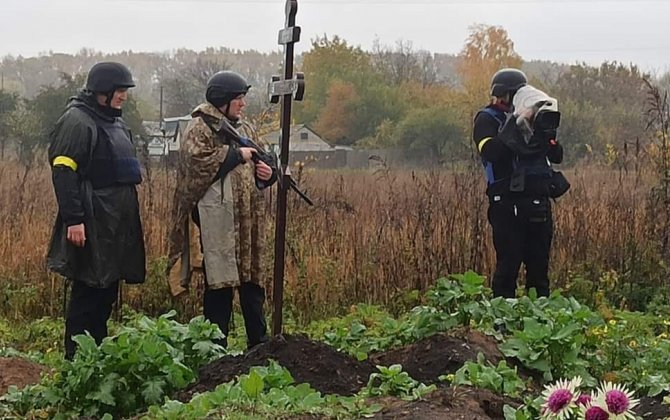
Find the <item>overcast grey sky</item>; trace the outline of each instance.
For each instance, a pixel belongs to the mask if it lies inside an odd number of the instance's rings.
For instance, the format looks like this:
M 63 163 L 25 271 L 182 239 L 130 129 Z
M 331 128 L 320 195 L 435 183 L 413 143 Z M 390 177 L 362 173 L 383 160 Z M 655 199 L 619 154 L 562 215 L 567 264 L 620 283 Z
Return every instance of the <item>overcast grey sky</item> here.
M 299 0 L 298 24 L 303 27 L 303 37 L 297 51 L 309 50 L 309 40 L 320 34 L 339 35 L 350 43 L 370 50 L 375 37 L 389 46 L 399 39 L 412 41 L 415 48 L 442 53 L 457 53 L 466 39 L 469 25 L 479 23 L 501 25 L 508 31 L 519 53 L 525 60 L 542 59 L 570 63 L 585 61 L 593 65 L 608 59 L 635 63 L 647 70 L 661 72 L 670 71 L 670 0 L 389 0 Z M 265 51 L 277 50 L 277 31 L 284 23 L 284 0 L 0 0 L 0 56 L 15 55 L 31 56 L 50 51 L 73 53 L 84 47 L 104 52 L 132 51 L 166 51 L 183 47 L 193 49 L 217 46 Z

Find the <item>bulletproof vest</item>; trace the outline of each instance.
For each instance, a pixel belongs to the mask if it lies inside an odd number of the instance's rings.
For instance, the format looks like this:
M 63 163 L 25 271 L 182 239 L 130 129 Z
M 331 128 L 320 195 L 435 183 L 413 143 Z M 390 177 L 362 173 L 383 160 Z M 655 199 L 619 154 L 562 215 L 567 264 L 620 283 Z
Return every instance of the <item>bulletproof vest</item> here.
M 512 163 L 513 172 L 511 176 L 500 179 L 495 179 L 492 163 L 487 161 L 482 157 L 482 163 L 484 166 L 489 187 L 490 192 L 496 194 L 503 194 L 508 192 L 521 193 L 527 192 L 532 193 L 541 193 L 545 190 L 548 179 L 551 178 L 552 170 L 546 155 L 542 154 L 537 154 L 530 157 L 514 156 Z M 499 123 L 499 130 L 505 124 L 507 117 L 503 111 L 494 108 L 486 107 L 480 111 L 492 116 Z
M 113 121 L 99 118 L 95 118 L 98 134 L 97 141 L 89 167 L 88 176 L 94 188 L 101 188 L 117 184 L 136 185 L 142 181 L 139 161 L 136 157 L 135 149 L 130 137 L 130 133 L 124 123 L 116 117 Z

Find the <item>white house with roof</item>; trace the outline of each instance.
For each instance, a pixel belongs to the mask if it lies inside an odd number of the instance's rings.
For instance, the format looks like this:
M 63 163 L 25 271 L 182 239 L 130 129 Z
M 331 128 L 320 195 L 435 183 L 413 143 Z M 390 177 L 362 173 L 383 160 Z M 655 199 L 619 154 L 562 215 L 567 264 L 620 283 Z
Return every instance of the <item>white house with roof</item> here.
M 351 151 L 351 147 L 332 146 L 310 127 L 304 124 L 298 124 L 291 127 L 290 150 L 290 161 L 311 162 L 311 165 L 321 167 L 336 167 L 346 165 L 346 154 Z M 171 160 L 175 159 L 179 151 L 183 134 L 188 123 L 191 119 L 190 115 L 179 117 L 164 118 L 162 123 L 147 121 L 143 123 L 147 136 L 149 157 L 160 158 L 166 157 Z M 269 146 L 269 150 L 280 155 L 280 129 L 266 135 L 261 138 Z
M 190 114 L 185 116 L 165 118 L 160 122 L 152 121 L 145 121 L 142 123 L 145 130 L 148 143 L 149 156 L 159 157 L 166 156 L 179 152 L 181 138 L 188 122 L 191 118 Z
M 299 124 L 291 126 L 290 143 L 289 147 L 291 152 L 331 152 L 336 149 L 331 145 L 310 127 L 304 124 Z M 262 137 L 262 140 L 269 144 L 273 151 L 279 154 L 281 131 L 277 130 Z

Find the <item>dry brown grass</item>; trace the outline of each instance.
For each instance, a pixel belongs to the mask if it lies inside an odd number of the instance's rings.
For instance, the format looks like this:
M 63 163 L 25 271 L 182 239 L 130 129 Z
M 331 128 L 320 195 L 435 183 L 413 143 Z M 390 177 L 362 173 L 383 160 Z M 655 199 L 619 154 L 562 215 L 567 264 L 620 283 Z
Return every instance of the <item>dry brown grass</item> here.
M 481 167 L 474 165 L 456 170 L 313 171 L 304 174 L 302 182 L 316 203 L 315 207 L 307 207 L 294 196 L 290 201 L 287 256 L 287 303 L 302 320 L 337 311 L 355 302 L 395 303 L 408 291 L 427 288 L 441 275 L 472 270 L 489 275 L 493 267 L 494 257 L 486 215 L 486 203 Z M 571 192 L 555 205 L 556 225 L 551 270 L 555 285 L 564 285 L 574 272 L 596 276 L 607 269 L 625 273 L 637 259 L 642 259 L 655 246 L 649 237 L 654 219 L 645 202 L 651 184 L 650 176 L 635 172 L 627 173 L 607 168 L 579 167 L 566 172 L 573 185 Z M 0 232 L 0 315 L 16 317 L 59 315 L 62 307 L 61 280 L 47 273 L 44 266 L 44 256 L 55 212 L 55 202 L 48 168 L 41 164 L 26 168 L 12 162 L 2 162 L 0 169 L 0 218 L 3 228 Z M 138 310 L 157 313 L 177 305 L 186 316 L 200 312 L 197 293 L 177 304 L 172 302 L 159 276 L 160 264 L 155 261 L 165 253 L 173 181 L 171 170 L 155 164 L 140 191 L 142 213 L 152 276 L 148 285 L 125 290 L 125 302 Z

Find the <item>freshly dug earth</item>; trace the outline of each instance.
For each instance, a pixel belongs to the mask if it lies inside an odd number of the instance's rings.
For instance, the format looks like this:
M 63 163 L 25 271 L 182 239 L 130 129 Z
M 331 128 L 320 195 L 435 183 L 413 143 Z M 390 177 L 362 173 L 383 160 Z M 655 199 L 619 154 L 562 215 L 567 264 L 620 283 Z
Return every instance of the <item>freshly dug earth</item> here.
M 44 369 L 42 366 L 20 358 L 0 358 L 0 395 L 4 395 L 10 386 L 15 385 L 20 389 L 26 386 L 38 383 L 40 379 L 40 375 Z
M 664 419 L 670 417 L 670 406 L 662 404 L 662 398 L 644 397 L 640 399 L 640 404 L 634 409 L 635 413 L 644 419 L 656 420 L 660 419 Z
M 426 396 L 423 400 L 410 402 L 389 399 L 383 402 L 386 408 L 376 415 L 375 419 L 402 419 L 435 420 L 442 419 L 449 420 L 453 419 L 474 420 L 504 419 L 503 408 L 506 403 L 515 408 L 521 405 L 519 401 L 493 393 L 488 390 L 463 387 L 459 388 L 441 388 Z M 661 398 L 642 397 L 640 401 L 640 405 L 633 410 L 644 419 L 655 420 L 664 419 L 670 417 L 670 407 L 661 403 Z
M 431 336 L 408 346 L 407 346 L 370 356 L 370 360 L 377 365 L 389 366 L 395 364 L 401 364 L 404 370 L 413 378 L 426 384 L 439 383 L 439 376 L 453 373 L 463 366 L 466 361 L 477 361 L 477 353 L 482 353 L 488 361 L 496 364 L 505 357 L 498 351 L 496 339 L 472 330 L 460 331 L 455 334 L 442 334 Z
M 518 407 L 520 403 L 512 399 L 495 394 L 488 390 L 462 387 L 458 388 L 441 388 L 420 400 L 409 402 L 398 400 L 383 402 L 386 407 L 373 418 L 380 419 L 451 420 L 449 419 L 478 420 L 504 419 L 503 410 L 504 405 L 508 404 L 513 407 Z
M 247 374 L 251 367 L 267 365 L 271 358 L 290 371 L 296 383 L 308 383 L 316 390 L 324 394 L 353 395 L 366 385 L 370 374 L 377 370 L 369 361 L 359 361 L 323 343 L 313 341 L 302 335 L 288 336 L 276 337 L 241 356 L 226 356 L 203 367 L 199 373 L 199 381 L 175 396 L 180 401 L 189 401 L 194 394 L 212 390 L 218 385 L 233 380 L 240 375 Z

